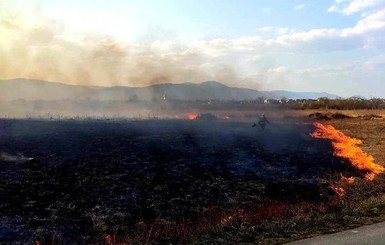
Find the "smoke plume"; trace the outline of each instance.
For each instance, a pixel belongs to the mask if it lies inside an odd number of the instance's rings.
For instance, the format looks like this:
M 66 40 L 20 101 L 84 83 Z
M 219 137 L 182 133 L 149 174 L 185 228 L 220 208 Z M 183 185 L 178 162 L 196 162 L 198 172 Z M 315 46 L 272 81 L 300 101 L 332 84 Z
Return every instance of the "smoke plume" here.
M 93 34 L 85 34 L 81 37 L 69 37 L 66 33 L 66 27 L 63 22 L 46 17 L 38 10 L 33 13 L 26 14 L 16 10 L 10 10 L 3 7 L 0 13 L 0 79 L 24 78 L 53 81 L 79 85 L 122 86 L 144 86 L 159 83 L 201 82 L 207 80 L 219 80 L 225 83 L 233 83 L 237 78 L 237 73 L 228 66 L 207 64 L 205 54 L 174 42 L 159 41 L 143 44 L 129 43 L 114 39 L 113 37 Z

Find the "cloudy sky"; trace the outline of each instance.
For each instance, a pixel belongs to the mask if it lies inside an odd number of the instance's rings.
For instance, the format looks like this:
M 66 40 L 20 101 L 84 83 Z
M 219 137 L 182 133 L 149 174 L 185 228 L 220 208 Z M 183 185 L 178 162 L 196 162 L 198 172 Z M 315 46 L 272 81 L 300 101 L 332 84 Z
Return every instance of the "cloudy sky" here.
M 75 84 L 110 86 L 122 85 L 139 86 L 165 82 L 199 82 L 215 79 L 229 85 L 267 90 L 323 91 L 344 96 L 361 95 L 371 97 L 385 97 L 385 0 L 294 0 L 290 1 L 274 0 L 269 1 L 245 0 L 103 0 L 0 0 L 0 79 L 19 78 L 33 78 Z

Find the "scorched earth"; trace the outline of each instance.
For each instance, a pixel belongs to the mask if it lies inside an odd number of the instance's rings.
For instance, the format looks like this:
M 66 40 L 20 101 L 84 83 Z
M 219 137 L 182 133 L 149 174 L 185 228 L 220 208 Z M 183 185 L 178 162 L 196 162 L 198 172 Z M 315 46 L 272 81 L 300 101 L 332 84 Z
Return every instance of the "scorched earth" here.
M 287 118 L 283 120 L 273 120 L 264 131 L 251 127 L 251 123 L 216 120 L 63 120 L 59 121 L 41 120 L 20 120 L 4 119 L 0 121 L 0 181 L 0 242 L 10 244 L 175 244 L 195 242 L 201 244 L 221 241 L 225 243 L 242 242 L 261 242 L 272 235 L 267 230 L 266 222 L 285 221 L 299 212 L 333 207 L 333 202 L 337 203 L 344 190 L 331 181 L 343 178 L 363 178 L 371 172 L 366 169 L 356 169 L 347 159 L 335 154 L 332 142 L 309 135 L 317 128 L 311 123 Z M 3 154 L 10 156 L 24 156 L 28 161 L 8 161 Z M 290 236 L 290 229 L 285 229 L 282 236 Z

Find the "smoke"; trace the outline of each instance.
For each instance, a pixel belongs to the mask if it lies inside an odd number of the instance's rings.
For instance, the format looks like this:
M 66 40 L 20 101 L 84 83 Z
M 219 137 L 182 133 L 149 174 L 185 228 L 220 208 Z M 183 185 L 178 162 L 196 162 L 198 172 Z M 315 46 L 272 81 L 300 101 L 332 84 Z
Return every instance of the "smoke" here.
M 34 158 L 25 157 L 23 154 L 19 153 L 17 155 L 13 155 L 5 152 L 0 152 L 0 161 L 16 163 L 23 163 L 34 160 L 32 159 Z
M 201 82 L 207 80 L 217 80 L 232 85 L 238 78 L 238 74 L 229 66 L 208 63 L 206 55 L 198 51 L 172 41 L 158 41 L 138 43 L 127 43 L 109 36 L 105 36 L 97 34 L 85 34 L 81 37 L 67 36 L 65 24 L 61 21 L 49 18 L 43 14 L 38 8 L 32 13 L 23 12 L 3 6 L 0 12 L 0 79 L 24 78 L 42 80 L 46 80 L 79 85 L 122 86 L 144 86 L 159 83 Z

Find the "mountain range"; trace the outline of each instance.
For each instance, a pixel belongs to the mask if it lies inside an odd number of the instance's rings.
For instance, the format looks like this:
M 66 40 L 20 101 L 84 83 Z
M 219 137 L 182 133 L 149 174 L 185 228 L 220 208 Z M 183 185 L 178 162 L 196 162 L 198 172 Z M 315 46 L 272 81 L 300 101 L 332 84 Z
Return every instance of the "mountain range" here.
M 107 87 L 71 85 L 60 83 L 39 80 L 23 79 L 12 79 L 10 80 L 0 80 L 0 101 L 10 101 L 23 99 L 29 101 L 44 100 L 48 101 L 53 100 L 93 100 L 106 101 L 110 100 L 121 101 L 135 100 L 142 101 L 160 100 L 165 97 L 169 99 L 190 101 L 188 100 L 253 100 L 262 97 L 268 99 L 279 99 L 283 98 L 292 99 L 316 99 L 322 97 L 335 98 L 339 96 L 333 94 L 316 92 L 297 92 L 281 90 L 271 91 L 259 91 L 254 89 L 230 87 L 215 81 L 208 81 L 198 84 L 191 83 L 171 84 L 172 83 L 157 84 L 145 87 L 127 87 L 123 86 Z

